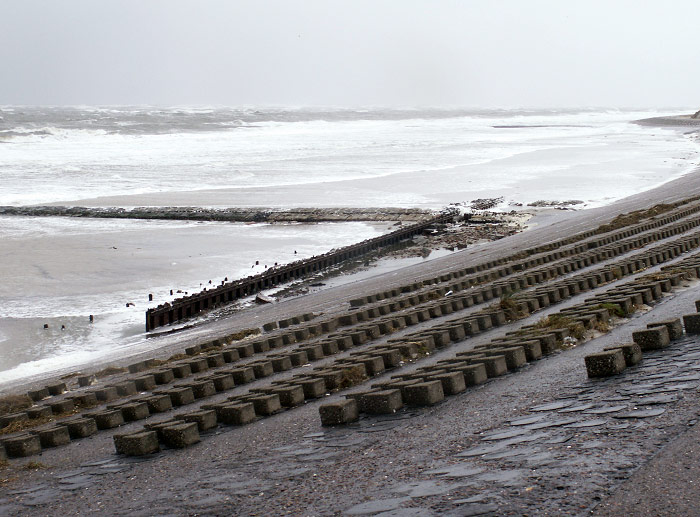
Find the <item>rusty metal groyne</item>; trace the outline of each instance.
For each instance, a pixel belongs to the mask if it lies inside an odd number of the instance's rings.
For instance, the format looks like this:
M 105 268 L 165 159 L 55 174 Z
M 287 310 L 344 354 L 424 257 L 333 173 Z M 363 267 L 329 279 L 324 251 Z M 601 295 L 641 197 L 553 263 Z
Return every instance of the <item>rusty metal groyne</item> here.
M 150 309 L 146 313 L 146 330 L 149 331 L 162 326 L 186 320 L 204 311 L 230 303 L 236 300 L 289 281 L 313 273 L 386 246 L 392 245 L 421 233 L 435 224 L 442 224 L 453 221 L 457 214 L 450 210 L 426 220 L 362 242 L 331 251 L 322 255 L 271 268 L 263 273 L 223 284 L 212 289 L 207 289 L 195 294 L 179 298 L 170 303 L 166 303 Z

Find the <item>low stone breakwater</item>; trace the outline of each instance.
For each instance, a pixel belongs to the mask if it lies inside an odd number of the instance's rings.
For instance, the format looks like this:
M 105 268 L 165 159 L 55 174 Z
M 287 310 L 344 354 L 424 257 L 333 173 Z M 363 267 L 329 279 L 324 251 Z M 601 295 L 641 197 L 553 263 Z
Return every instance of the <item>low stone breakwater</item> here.
M 137 207 L 133 208 L 109 207 L 50 206 L 0 206 L 0 215 L 9 216 L 26 216 L 43 217 L 50 216 L 100 218 L 135 219 L 178 220 L 281 223 L 286 222 L 327 222 L 372 221 L 376 222 L 395 221 L 415 222 L 429 219 L 436 214 L 428 210 L 409 208 L 302 208 L 287 209 L 265 208 L 213 208 L 191 207 Z

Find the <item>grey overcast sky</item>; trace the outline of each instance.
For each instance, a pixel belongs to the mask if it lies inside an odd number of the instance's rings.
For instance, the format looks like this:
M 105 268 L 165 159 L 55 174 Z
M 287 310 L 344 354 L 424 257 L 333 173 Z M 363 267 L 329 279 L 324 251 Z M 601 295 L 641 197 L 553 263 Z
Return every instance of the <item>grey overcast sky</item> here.
M 505 107 L 577 106 L 662 107 L 700 105 L 700 2 L 696 0 L 471 0 L 455 1 L 369 0 L 284 0 L 280 1 L 204 0 L 0 0 L 0 104 L 311 105 L 458 106 Z

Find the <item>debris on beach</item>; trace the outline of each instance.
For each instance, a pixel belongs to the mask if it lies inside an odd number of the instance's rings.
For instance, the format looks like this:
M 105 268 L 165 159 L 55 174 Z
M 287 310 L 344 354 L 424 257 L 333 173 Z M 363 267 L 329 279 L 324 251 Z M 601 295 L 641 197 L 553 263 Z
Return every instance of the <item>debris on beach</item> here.
M 473 210 L 488 210 L 493 208 L 499 205 L 504 201 L 504 197 L 499 197 L 497 198 L 490 198 L 476 199 L 471 201 L 470 205 Z
M 563 201 L 549 200 L 540 200 L 529 203 L 527 206 L 533 207 L 544 208 L 567 208 L 576 205 L 584 204 L 584 201 L 580 200 L 567 200 Z
M 270 304 L 275 302 L 275 299 L 262 293 L 258 293 L 255 298 L 255 302 L 259 304 Z

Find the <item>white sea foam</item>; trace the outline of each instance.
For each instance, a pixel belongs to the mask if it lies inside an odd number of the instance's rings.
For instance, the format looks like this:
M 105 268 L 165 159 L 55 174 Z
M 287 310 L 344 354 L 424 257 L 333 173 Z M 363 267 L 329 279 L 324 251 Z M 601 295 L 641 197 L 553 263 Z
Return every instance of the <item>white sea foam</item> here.
M 138 115 L 108 121 L 112 130 L 47 126 L 11 128 L 13 134 L 26 132 L 26 136 L 6 139 L 0 154 L 0 189 L 4 204 L 21 204 L 53 202 L 110 195 L 192 190 L 193 184 L 197 189 L 254 188 L 366 179 L 426 171 L 441 171 L 456 167 L 491 163 L 530 153 L 571 147 L 592 149 L 585 161 L 595 160 L 595 147 L 624 143 L 632 137 L 637 143 L 637 152 L 645 153 L 664 131 L 628 124 L 630 119 L 653 115 L 649 112 L 592 111 L 553 113 L 481 114 L 443 118 L 423 118 L 328 120 L 260 120 L 243 132 L 239 128 L 202 131 L 203 125 L 211 128 L 241 120 L 230 117 L 224 120 L 206 118 L 216 111 L 179 108 L 174 110 L 135 111 Z M 173 133 L 164 132 L 161 126 L 149 134 L 149 117 L 200 117 L 198 125 L 189 125 Z M 490 186 L 501 187 L 518 179 L 507 173 L 507 178 L 489 177 Z M 693 147 L 691 143 L 674 137 L 670 153 Z M 547 171 L 528 170 L 529 179 L 548 180 Z M 122 130 L 146 125 L 146 129 L 129 133 Z M 477 192 L 485 187 L 477 182 L 471 186 Z M 349 199 L 348 204 L 362 204 L 363 199 Z M 471 180 L 485 180 L 477 175 Z

